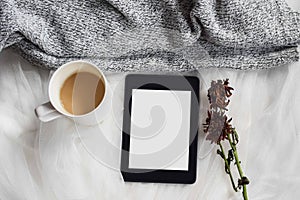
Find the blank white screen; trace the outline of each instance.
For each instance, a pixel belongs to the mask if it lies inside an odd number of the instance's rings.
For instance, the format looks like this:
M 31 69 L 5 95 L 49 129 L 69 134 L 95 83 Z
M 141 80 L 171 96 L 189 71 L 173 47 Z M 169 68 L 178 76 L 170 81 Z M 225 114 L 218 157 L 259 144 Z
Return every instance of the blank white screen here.
M 131 120 L 130 135 L 129 162 L 129 168 L 154 169 L 183 170 L 188 171 L 188 165 L 190 122 L 191 96 L 191 91 L 150 90 L 140 89 L 132 89 L 132 96 Z M 181 141 L 176 144 L 176 153 L 171 153 L 165 154 L 163 149 L 170 147 L 170 144 L 175 141 Z

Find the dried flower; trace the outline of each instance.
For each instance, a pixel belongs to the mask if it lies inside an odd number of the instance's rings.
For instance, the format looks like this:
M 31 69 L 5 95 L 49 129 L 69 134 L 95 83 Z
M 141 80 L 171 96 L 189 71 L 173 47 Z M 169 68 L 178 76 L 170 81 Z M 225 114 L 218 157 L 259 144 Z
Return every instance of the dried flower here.
M 231 90 L 233 90 L 233 88 L 228 86 L 229 84 L 229 80 L 227 79 L 223 81 L 222 80 L 214 81 L 211 82 L 211 86 L 209 90 L 208 91 L 208 99 L 210 104 L 210 108 L 216 110 L 219 108 L 227 111 L 228 109 L 226 108 L 230 102 L 231 101 L 226 99 L 232 95 Z
M 231 131 L 232 127 L 230 123 L 232 119 L 230 119 L 228 120 L 226 115 L 222 112 L 221 111 L 215 112 L 208 111 L 208 116 L 204 125 L 203 123 L 204 131 L 207 135 L 206 139 L 211 141 L 212 144 L 213 142 L 219 144 L 220 141 L 225 139 L 230 132 L 231 134 Z
M 219 145 L 220 149 L 217 150 L 217 154 L 221 156 L 224 161 L 225 165 L 225 172 L 229 175 L 233 189 L 236 191 L 239 189 L 243 188 L 243 194 L 244 200 L 248 200 L 246 187 L 249 183 L 248 178 L 244 176 L 237 153 L 237 149 L 236 146 L 238 142 L 238 135 L 235 129 L 231 124 L 232 118 L 228 119 L 227 115 L 225 114 L 228 110 L 227 107 L 230 101 L 228 98 L 232 95 L 233 88 L 229 86 L 229 79 L 224 80 L 211 81 L 211 86 L 208 91 L 208 98 L 210 105 L 207 116 L 206 121 L 203 125 L 203 129 L 205 134 L 207 134 L 206 139 L 211 141 L 211 143 L 215 143 Z M 240 176 L 237 187 L 235 185 L 234 179 L 232 174 L 230 165 L 234 159 Z M 229 143 L 231 148 L 228 151 L 228 155 L 225 154 L 225 151 L 221 143 L 223 140 L 227 140 Z
M 232 119 L 228 119 L 227 115 L 226 117 L 224 110 L 225 111 L 229 110 L 226 108 L 231 100 L 226 99 L 232 95 L 231 90 L 233 90 L 233 88 L 229 86 L 229 79 L 227 79 L 222 81 L 223 80 L 213 81 L 211 82 L 211 86 L 208 91 L 208 97 L 210 105 L 210 111 L 208 111 L 208 116 L 205 124 L 203 124 L 205 133 L 208 134 L 206 139 L 211 141 L 211 143 L 215 143 L 219 144 L 220 141 L 225 139 L 227 136 L 231 131 L 232 127 L 230 123 Z

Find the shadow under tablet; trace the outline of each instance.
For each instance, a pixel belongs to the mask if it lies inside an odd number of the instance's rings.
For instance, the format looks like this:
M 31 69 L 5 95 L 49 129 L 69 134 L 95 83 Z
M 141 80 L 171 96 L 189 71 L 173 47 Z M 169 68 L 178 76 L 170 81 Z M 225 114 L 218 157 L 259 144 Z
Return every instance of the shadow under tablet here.
M 198 123 L 199 109 L 199 79 L 193 76 L 153 75 L 129 74 L 125 80 L 125 89 L 124 108 L 122 138 L 121 172 L 125 181 L 140 182 L 181 183 L 191 184 L 195 182 L 196 178 L 197 146 Z

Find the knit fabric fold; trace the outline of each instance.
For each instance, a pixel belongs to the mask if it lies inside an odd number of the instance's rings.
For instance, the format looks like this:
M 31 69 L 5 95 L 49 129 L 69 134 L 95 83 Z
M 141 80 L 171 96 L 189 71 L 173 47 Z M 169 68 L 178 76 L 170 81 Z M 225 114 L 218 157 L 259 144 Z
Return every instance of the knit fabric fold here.
M 284 0 L 160 0 L 63 0 L 30 0 L 26 1 L 18 0 L 1 0 L 0 5 L 0 51 L 8 47 L 13 48 L 29 61 L 36 65 L 49 68 L 56 68 L 68 61 L 80 59 L 88 60 L 96 64 L 105 71 L 188 71 L 208 67 L 244 69 L 257 69 L 270 68 L 296 61 L 300 58 L 296 48 L 300 41 L 300 15 L 290 9 Z

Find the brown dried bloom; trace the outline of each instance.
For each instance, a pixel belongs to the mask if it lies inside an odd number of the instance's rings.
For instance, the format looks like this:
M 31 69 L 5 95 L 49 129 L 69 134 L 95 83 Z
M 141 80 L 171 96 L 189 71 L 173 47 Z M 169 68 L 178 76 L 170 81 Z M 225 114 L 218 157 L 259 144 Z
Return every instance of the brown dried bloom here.
M 205 133 L 208 134 L 206 139 L 211 141 L 211 143 L 215 143 L 219 144 L 221 140 L 222 140 L 226 139 L 228 134 L 232 133 L 232 127 L 230 123 L 232 119 L 227 120 L 229 119 L 228 118 L 225 113 L 225 111 L 229 110 L 226 108 L 231 100 L 226 99 L 232 95 L 231 91 L 234 88 L 230 87 L 229 88 L 229 83 L 228 79 L 225 80 L 221 81 L 223 80 L 213 81 L 211 82 L 211 86 L 208 91 L 208 97 L 210 105 L 210 111 L 208 111 L 208 116 L 205 124 L 203 124 Z
M 223 110 L 229 110 L 225 107 L 227 107 L 230 101 L 226 99 L 232 95 L 231 90 L 233 90 L 233 88 L 228 86 L 229 84 L 229 79 L 227 79 L 222 81 L 222 80 L 213 81 L 211 82 L 211 86 L 208 91 L 208 99 L 210 104 L 210 108 L 213 109 L 217 110 L 217 108 L 219 108 Z
M 204 125 L 203 123 L 204 131 L 207 135 L 208 134 L 206 139 L 211 141 L 212 144 L 213 142 L 219 144 L 221 140 L 223 140 L 227 138 L 228 134 L 230 134 L 232 131 L 232 127 L 230 123 L 232 119 L 230 119 L 228 120 L 226 114 L 225 116 L 224 112 L 214 112 L 208 111 L 208 116 Z

